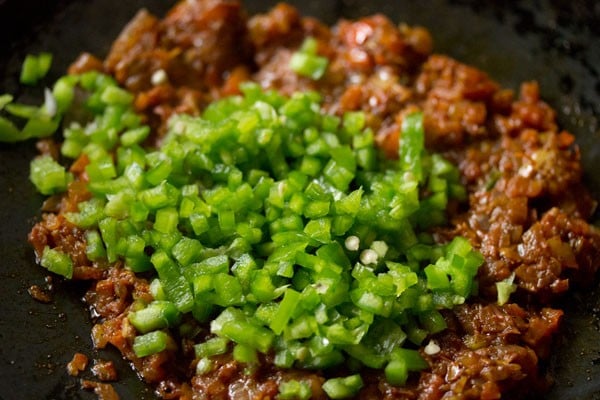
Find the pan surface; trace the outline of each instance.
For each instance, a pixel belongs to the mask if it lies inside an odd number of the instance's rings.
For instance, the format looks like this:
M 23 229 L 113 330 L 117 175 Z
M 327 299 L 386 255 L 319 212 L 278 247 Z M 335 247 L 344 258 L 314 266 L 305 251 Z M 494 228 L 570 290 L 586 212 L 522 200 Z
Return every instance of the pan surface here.
M 380 11 L 395 21 L 423 25 L 433 33 L 436 52 L 445 53 L 482 69 L 503 86 L 518 90 L 519 82 L 536 79 L 540 82 L 542 95 L 557 111 L 560 124 L 575 134 L 581 147 L 587 182 L 596 198 L 600 199 L 600 18 L 600 4 L 592 0 L 538 0 L 529 2 L 460 0 L 393 1 L 389 0 L 304 0 L 291 2 L 307 15 L 313 15 L 331 24 L 341 17 L 354 18 Z M 113 360 L 118 366 L 121 378 L 114 385 L 122 399 L 155 399 L 154 394 L 137 377 L 115 350 L 93 351 L 90 335 L 91 321 L 81 299 L 86 287 L 54 279 L 55 293 L 51 304 L 39 304 L 28 295 L 27 288 L 33 284 L 44 285 L 45 271 L 36 265 L 32 250 L 25 238 L 38 215 L 42 197 L 36 194 L 28 179 L 29 160 L 36 154 L 34 142 L 11 145 L 0 144 L 0 399 L 95 399 L 96 395 L 79 389 L 79 378 L 68 377 L 65 367 L 75 352 L 82 352 L 90 357 Z M 21 62 L 26 54 L 50 50 L 54 55 L 54 62 L 49 78 L 49 82 L 61 75 L 80 51 L 88 51 L 102 57 L 122 27 L 142 6 L 161 16 L 174 2 L 165 0 L 0 0 L 0 92 L 15 93 L 20 101 L 40 102 L 41 92 L 18 88 L 18 75 Z M 580 290 L 568 295 L 558 306 L 566 309 L 567 316 L 547 370 L 556 382 L 547 399 L 600 399 L 600 290 Z M 246 0 L 246 8 L 251 12 L 266 10 L 276 2 Z

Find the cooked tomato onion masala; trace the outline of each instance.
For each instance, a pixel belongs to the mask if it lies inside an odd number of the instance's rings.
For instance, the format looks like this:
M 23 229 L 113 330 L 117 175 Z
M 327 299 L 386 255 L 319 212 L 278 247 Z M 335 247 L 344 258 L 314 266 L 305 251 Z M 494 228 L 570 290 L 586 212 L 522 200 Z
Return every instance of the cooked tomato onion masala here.
M 46 94 L 44 105 L 37 109 L 12 102 L 11 96 L 0 96 L 0 110 L 26 120 L 22 129 L 3 116 L 0 125 L 5 142 L 40 136 L 41 155 L 31 162 L 31 180 L 48 199 L 29 239 L 43 268 L 69 279 L 91 281 L 85 299 L 96 319 L 91 333 L 96 347 L 115 346 L 163 399 L 292 399 L 357 398 L 364 399 L 517 398 L 545 392 L 549 386 L 543 367 L 564 312 L 552 305 L 572 287 L 594 281 L 600 252 L 600 235 L 588 221 L 597 205 L 583 185 L 579 151 L 572 135 L 556 126 L 555 111 L 540 99 L 536 82 L 523 83 L 517 95 L 494 82 L 485 73 L 446 56 L 432 53 L 432 40 L 425 28 L 397 25 L 381 14 L 327 26 L 283 3 L 263 14 L 249 16 L 236 0 L 190 0 L 177 3 L 162 20 L 143 10 L 127 25 L 104 60 L 84 52 Z M 29 60 L 21 81 L 30 85 L 42 78 L 52 57 L 42 54 Z M 98 375 L 114 380 L 113 366 L 100 365 Z M 107 385 L 87 381 L 85 387 L 116 394 Z M 60 142 L 47 137 L 60 128 Z M 74 364 L 76 375 L 88 361 Z

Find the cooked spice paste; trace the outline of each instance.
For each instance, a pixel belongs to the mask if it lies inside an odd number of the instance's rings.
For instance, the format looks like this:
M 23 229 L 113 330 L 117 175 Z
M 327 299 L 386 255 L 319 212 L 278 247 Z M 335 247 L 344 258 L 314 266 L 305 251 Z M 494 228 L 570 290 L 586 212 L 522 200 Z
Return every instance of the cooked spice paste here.
M 575 285 L 594 281 L 600 256 L 600 234 L 587 222 L 597 205 L 583 186 L 579 152 L 571 134 L 558 128 L 554 110 L 540 99 L 536 82 L 523 83 L 519 95 L 500 87 L 484 73 L 443 55 L 432 54 L 432 39 L 425 29 L 395 24 L 381 14 L 354 21 L 342 20 L 331 28 L 283 3 L 266 13 L 248 17 L 237 1 L 197 0 L 178 3 L 163 20 L 141 10 L 118 37 L 104 61 L 85 53 L 69 69 L 89 96 L 85 103 L 93 109 L 101 103 L 132 106 L 118 116 L 124 135 L 100 129 L 94 140 L 134 145 L 141 141 L 149 149 L 168 145 L 173 154 L 190 146 L 179 138 L 196 125 L 182 114 L 224 120 L 228 96 L 260 92 L 260 109 L 278 97 L 311 100 L 309 93 L 319 93 L 321 112 L 344 121 L 346 131 L 366 129 L 389 159 L 400 157 L 400 165 L 415 163 L 398 147 L 409 141 L 417 115 L 423 127 L 425 146 L 446 172 L 454 169 L 438 155 L 456 164 L 459 174 L 439 175 L 424 171 L 428 184 L 419 190 L 424 200 L 443 192 L 447 221 L 431 207 L 435 228 L 413 216 L 411 222 L 424 228 L 419 248 L 451 257 L 460 253 L 478 279 L 474 288 L 467 275 L 438 277 L 435 267 L 426 271 L 430 299 L 436 303 L 435 311 L 418 315 L 418 327 L 410 318 L 388 326 L 379 317 L 396 312 L 387 308 L 385 290 L 375 284 L 374 270 L 352 269 L 358 280 L 350 295 L 370 317 L 357 311 L 343 323 L 346 331 L 361 336 L 360 326 L 389 333 L 401 325 L 414 344 L 407 347 L 415 364 L 390 356 L 383 362 L 343 334 L 325 336 L 350 341 L 342 353 L 352 355 L 342 367 L 313 355 L 306 360 L 268 335 L 241 316 L 245 289 L 239 254 L 245 251 L 227 242 L 237 268 L 218 258 L 224 254 L 169 244 L 173 218 L 186 217 L 185 206 L 171 207 L 171 183 L 186 179 L 170 173 L 178 167 L 157 155 L 143 155 L 149 167 L 144 178 L 155 185 L 136 197 L 128 198 L 126 189 L 99 184 L 99 177 L 117 177 L 111 158 L 135 160 L 136 152 L 117 155 L 89 151 L 72 162 L 68 174 L 58 170 L 51 180 L 39 184 L 50 193 L 61 184 L 68 190 L 44 204 L 44 216 L 28 236 L 43 266 L 62 275 L 92 282 L 85 299 L 98 320 L 92 331 L 95 347 L 116 346 L 163 399 L 238 399 L 355 397 L 362 399 L 517 398 L 545 391 L 549 385 L 539 364 L 548 358 L 553 335 L 557 332 L 563 312 L 551 303 Z M 199 310 L 173 278 L 171 256 L 134 238 L 111 244 L 112 221 L 99 223 L 98 231 L 85 228 L 94 225 L 94 196 L 108 193 L 104 211 L 115 218 L 138 199 L 141 206 L 127 209 L 137 223 L 158 208 L 151 222 L 159 233 L 145 238 L 171 250 L 177 262 L 202 252 L 212 263 L 204 268 L 227 268 L 207 281 L 202 275 L 192 276 L 195 291 L 208 281 L 211 301 L 221 308 Z M 309 198 L 313 220 L 302 229 L 308 244 L 338 261 L 335 245 L 327 247 L 323 232 L 346 233 L 343 203 L 335 203 L 331 212 L 318 196 Z M 398 249 L 405 238 L 387 236 L 365 249 L 357 235 L 350 235 L 338 246 L 349 251 L 365 250 L 352 261 L 368 266 Z M 256 231 L 236 225 L 234 208 L 218 208 L 227 198 L 211 192 L 219 230 L 209 240 L 219 244 L 230 228 L 251 244 Z M 324 177 L 334 189 L 350 185 L 345 173 L 360 168 L 370 172 L 370 155 L 356 156 L 358 166 L 345 164 L 345 152 L 336 150 L 328 160 L 339 167 L 325 168 Z M 275 300 L 275 310 L 296 310 L 298 291 L 287 291 L 281 300 L 263 284 L 250 289 L 254 297 Z M 316 268 L 307 256 L 294 264 L 285 258 L 277 259 L 277 279 L 294 276 L 295 282 L 282 286 L 304 287 L 294 275 L 297 266 Z M 289 321 L 266 306 L 260 310 L 272 332 L 303 336 L 285 329 Z M 80 153 L 84 135 L 75 128 L 66 131 L 61 153 L 73 157 Z M 53 143 L 45 140 L 40 147 L 46 156 L 35 161 L 37 170 L 53 170 L 58 151 Z M 232 171 L 210 169 L 212 180 L 236 189 L 243 188 Z M 111 75 L 121 87 L 92 94 L 105 75 Z M 193 217 L 188 228 L 200 236 L 209 222 Z M 362 217 L 376 225 L 392 219 L 391 213 Z M 203 170 L 210 160 L 199 153 L 189 168 Z M 299 169 L 309 176 L 317 158 L 306 158 Z M 272 206 L 285 197 L 284 189 L 268 192 Z M 137 185 L 136 170 L 118 171 L 133 186 Z M 224 145 L 213 149 L 225 158 L 239 154 Z M 308 133 L 301 135 L 310 144 L 332 145 Z M 370 136 L 356 135 L 353 152 Z M 336 297 L 320 282 L 318 295 Z M 245 119 L 237 121 L 240 131 L 256 122 Z M 286 226 L 295 226 L 297 218 L 276 219 Z M 225 277 L 229 268 L 235 269 L 239 282 Z M 193 198 L 194 188 L 180 189 L 183 197 Z M 418 179 L 420 169 L 411 169 L 407 180 Z M 293 147 L 287 142 L 285 158 L 292 159 Z M 273 237 L 286 231 L 270 224 Z M 282 242 L 298 243 L 298 239 L 280 235 Z M 278 154 L 270 154 L 269 165 L 277 165 Z M 386 194 L 384 177 L 377 185 Z M 190 310 L 196 319 L 180 313 Z M 161 280 L 154 281 L 153 266 Z

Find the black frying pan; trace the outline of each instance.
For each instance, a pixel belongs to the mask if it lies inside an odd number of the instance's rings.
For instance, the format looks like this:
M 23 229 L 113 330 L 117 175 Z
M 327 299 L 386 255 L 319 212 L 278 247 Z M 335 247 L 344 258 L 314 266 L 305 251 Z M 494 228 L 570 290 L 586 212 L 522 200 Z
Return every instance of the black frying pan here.
M 425 25 L 434 35 L 436 52 L 446 53 L 486 71 L 502 85 L 516 89 L 521 81 L 535 79 L 540 82 L 543 96 L 559 113 L 558 118 L 563 127 L 575 133 L 582 150 L 587 180 L 596 198 L 600 200 L 600 132 L 597 119 L 600 115 L 600 5 L 593 0 L 540 0 L 528 2 L 465 0 L 301 0 L 292 2 L 306 14 L 316 16 L 331 24 L 340 17 L 352 18 L 376 12 L 385 13 L 395 21 Z M 56 294 L 50 306 L 37 303 L 26 292 L 31 284 L 44 284 L 45 271 L 36 266 L 32 250 L 26 241 L 27 234 L 39 212 L 42 199 L 28 181 L 28 162 L 35 154 L 34 142 L 13 145 L 0 144 L 0 400 L 37 399 L 94 399 L 95 395 L 80 390 L 78 379 L 67 376 L 65 366 L 75 352 L 82 352 L 93 358 L 113 359 L 119 367 L 121 379 L 114 385 L 122 399 L 154 399 L 154 395 L 136 376 L 115 350 L 94 351 L 89 336 L 91 321 L 81 301 L 85 288 L 55 280 Z M 35 92 L 24 92 L 17 83 L 20 64 L 27 53 L 47 50 L 54 54 L 55 60 L 49 79 L 58 78 L 79 52 L 85 50 L 103 57 L 123 25 L 143 6 L 161 15 L 174 3 L 166 0 L 0 0 L 0 92 L 18 93 L 21 101 L 35 100 Z M 559 306 L 566 308 L 567 316 L 547 370 L 555 379 L 555 386 L 546 399 L 600 399 L 600 290 L 579 291 L 566 297 Z M 246 7 L 252 12 L 264 10 L 276 1 L 247 1 Z

